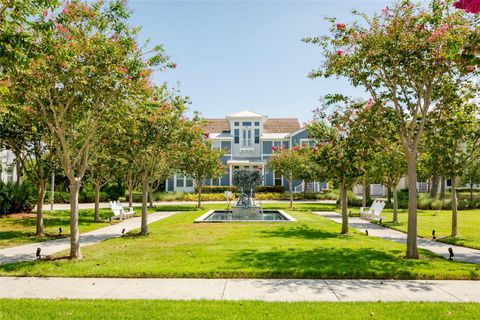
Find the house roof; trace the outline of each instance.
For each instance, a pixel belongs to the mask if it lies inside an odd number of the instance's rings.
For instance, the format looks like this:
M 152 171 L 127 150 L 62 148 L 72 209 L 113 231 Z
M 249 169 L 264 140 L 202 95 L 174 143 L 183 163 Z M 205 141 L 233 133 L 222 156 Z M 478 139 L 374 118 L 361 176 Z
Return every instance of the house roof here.
M 206 132 L 213 133 L 229 132 L 230 130 L 230 126 L 226 119 L 224 118 L 222 119 L 205 119 L 205 124 L 203 127 Z
M 291 133 L 296 131 L 300 129 L 301 127 L 300 123 L 299 123 L 298 119 L 294 118 L 268 118 L 264 125 L 264 132 L 267 133 Z
M 297 131 L 301 129 L 301 126 L 297 118 L 267 118 L 264 124 L 264 136 L 270 134 L 276 138 L 280 138 Z M 211 133 L 215 133 L 230 132 L 230 127 L 229 122 L 225 119 L 206 119 L 203 127 L 205 131 Z
M 256 113 L 248 110 L 244 110 L 237 113 L 232 114 L 228 116 L 227 115 L 227 119 L 232 118 L 266 118 L 266 116 L 258 113 Z

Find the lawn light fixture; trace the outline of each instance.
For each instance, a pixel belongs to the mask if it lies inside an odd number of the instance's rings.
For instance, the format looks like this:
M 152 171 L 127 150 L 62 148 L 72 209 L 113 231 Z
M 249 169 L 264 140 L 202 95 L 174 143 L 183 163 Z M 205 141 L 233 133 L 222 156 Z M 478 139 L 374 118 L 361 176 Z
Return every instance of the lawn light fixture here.
M 433 230 L 432 231 L 432 239 L 435 240 L 436 238 L 435 232 L 437 231 Z
M 61 237 L 62 235 L 62 229 L 63 228 L 59 227 L 59 232 L 58 236 Z
M 41 259 L 41 248 L 37 248 L 36 253 L 36 257 L 37 259 Z
M 112 221 L 112 217 L 109 217 L 109 222 L 111 225 Z
M 379 219 L 379 224 L 382 225 L 382 218 Z
M 366 228 L 365 233 L 368 237 L 369 233 L 367 229 Z
M 449 260 L 453 261 L 454 254 L 453 251 L 452 247 L 450 247 L 448 248 L 449 256 Z
M 126 235 L 125 234 L 125 228 L 123 228 L 122 232 L 122 236 Z

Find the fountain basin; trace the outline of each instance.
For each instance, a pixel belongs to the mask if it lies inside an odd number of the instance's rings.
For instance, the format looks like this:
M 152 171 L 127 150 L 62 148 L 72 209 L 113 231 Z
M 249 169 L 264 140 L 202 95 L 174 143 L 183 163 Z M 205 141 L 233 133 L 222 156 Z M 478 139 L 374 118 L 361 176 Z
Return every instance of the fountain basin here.
M 293 222 L 297 221 L 297 220 L 282 210 L 267 210 L 269 209 L 258 212 L 253 211 L 249 213 L 242 212 L 240 213 L 230 210 L 211 210 L 207 212 L 198 218 L 193 221 L 196 223 L 211 223 L 234 222 Z

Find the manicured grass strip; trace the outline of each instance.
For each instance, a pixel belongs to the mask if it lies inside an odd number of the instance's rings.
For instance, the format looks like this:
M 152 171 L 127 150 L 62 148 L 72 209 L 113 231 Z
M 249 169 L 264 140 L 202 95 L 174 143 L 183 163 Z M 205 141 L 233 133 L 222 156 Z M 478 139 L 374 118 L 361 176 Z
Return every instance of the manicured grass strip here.
M 451 210 L 444 210 L 437 212 L 434 210 L 418 210 L 418 233 L 420 237 L 432 239 L 432 230 L 436 230 L 437 241 L 473 248 L 480 249 L 480 209 L 474 210 L 462 210 L 458 211 L 458 236 L 454 238 L 450 237 L 451 231 Z M 406 232 L 407 228 L 407 210 L 400 210 L 399 215 L 399 224 L 392 224 L 392 210 L 387 210 L 382 214 L 384 225 L 394 229 Z
M 241 278 L 322 278 L 407 279 L 480 279 L 480 265 L 448 261 L 424 250 L 420 250 L 421 260 L 404 259 L 405 245 L 373 237 L 353 231 L 348 235 L 340 235 L 340 225 L 325 218 L 315 215 L 308 211 L 289 211 L 299 222 L 267 223 L 230 223 L 196 224 L 192 221 L 206 211 L 184 212 L 149 225 L 150 236 L 142 237 L 131 234 L 125 237 L 108 240 L 82 249 L 84 259 L 79 261 L 59 260 L 0 265 L 0 275 L 36 276 L 111 277 L 140 277 Z M 307 210 L 323 210 L 316 209 L 309 206 Z M 303 206 L 298 206 L 296 210 L 302 210 Z M 280 207 L 276 203 L 272 207 Z
M 0 216 L 0 249 L 29 243 L 46 241 L 58 238 L 59 227 L 62 231 L 63 236 L 68 236 L 70 228 L 70 210 L 61 210 L 52 212 L 45 210 L 44 215 L 45 237 L 38 237 L 34 236 L 36 225 L 36 217 L 35 213 L 29 214 L 14 214 L 7 216 Z M 113 215 L 110 209 L 100 209 L 100 214 L 101 222 L 93 222 L 94 209 L 83 209 L 79 211 L 79 226 L 81 234 L 87 232 L 109 225 L 108 219 Z M 140 208 L 135 208 L 136 215 L 140 214 Z M 149 209 L 149 212 L 154 212 L 154 209 Z
M 247 319 L 251 320 L 260 319 L 348 319 L 352 320 L 361 319 L 477 319 L 480 312 L 480 304 L 472 303 L 360 303 L 325 302 L 321 303 L 312 302 L 290 303 L 245 301 L 199 301 L 129 300 L 125 301 L 105 300 L 0 300 L 0 319 L 16 320 L 23 319 L 143 319 Z

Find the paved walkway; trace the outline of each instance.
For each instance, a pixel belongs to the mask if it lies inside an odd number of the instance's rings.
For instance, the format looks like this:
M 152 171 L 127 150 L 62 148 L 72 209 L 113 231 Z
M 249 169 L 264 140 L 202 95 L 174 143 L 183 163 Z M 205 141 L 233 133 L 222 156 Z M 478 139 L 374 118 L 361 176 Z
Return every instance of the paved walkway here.
M 41 248 L 41 255 L 46 256 L 70 249 L 70 237 L 49 241 L 34 243 L 2 249 L 0 249 L 0 264 L 24 261 L 31 261 L 36 259 L 35 255 L 37 248 Z M 82 247 L 100 242 L 107 239 L 121 236 L 122 229 L 125 229 L 125 233 L 129 231 L 140 227 L 141 223 L 141 217 L 135 217 L 121 222 L 86 233 L 80 234 L 80 242 Z M 149 224 L 168 217 L 174 214 L 174 212 L 158 212 L 147 215 Z
M 454 254 L 454 260 L 459 261 L 463 261 L 480 264 L 480 250 L 473 249 L 429 240 L 422 238 L 418 238 L 418 247 L 421 248 L 426 249 L 435 253 L 448 259 L 449 255 L 448 248 L 452 247 Z M 368 229 L 369 236 L 374 236 L 400 243 L 405 244 L 407 236 L 405 233 L 385 227 L 375 224 L 363 219 L 354 217 L 349 217 L 349 226 L 364 232 Z M 341 214 L 334 212 L 312 212 L 315 214 L 320 215 L 338 223 L 341 223 Z
M 37 278 L 1 277 L 0 282 L 0 298 L 89 299 L 162 299 L 185 300 L 201 299 L 218 300 L 251 300 L 274 301 L 436 301 L 459 302 L 480 302 L 480 281 L 428 281 L 408 280 L 404 281 L 382 280 L 319 280 L 297 279 L 136 279 L 102 278 Z
M 197 204 L 197 201 L 161 201 L 153 203 L 158 206 L 165 205 L 176 205 Z M 334 200 L 295 200 L 294 203 L 303 203 L 318 204 L 323 203 L 334 204 L 337 202 Z M 263 204 L 268 204 L 283 203 L 287 204 L 290 202 L 287 200 L 266 200 L 262 201 L 257 201 Z M 70 210 L 70 204 L 54 204 L 53 210 Z M 94 209 L 94 203 L 80 203 L 79 206 L 80 209 Z M 226 201 L 202 201 L 202 203 L 206 205 L 211 204 L 226 204 Z M 109 208 L 109 202 L 103 203 L 103 202 L 99 204 L 101 208 Z M 44 203 L 44 210 L 49 211 L 50 209 L 50 204 Z M 133 203 L 132 205 L 135 207 L 141 207 L 142 203 Z M 122 202 L 123 207 L 128 208 L 128 202 Z

